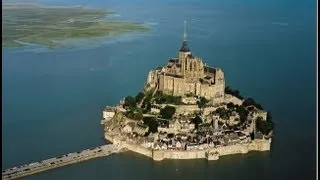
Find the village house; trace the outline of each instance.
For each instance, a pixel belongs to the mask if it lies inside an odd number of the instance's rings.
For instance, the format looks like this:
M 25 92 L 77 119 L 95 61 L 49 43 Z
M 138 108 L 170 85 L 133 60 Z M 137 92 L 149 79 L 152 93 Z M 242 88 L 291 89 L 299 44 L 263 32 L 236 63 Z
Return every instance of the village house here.
M 177 141 L 175 145 L 177 149 L 178 148 L 181 148 L 182 146 L 181 142 L 179 141 Z
M 158 137 L 158 139 L 163 139 L 167 137 L 167 133 L 161 132 L 159 132 Z
M 202 143 L 204 144 L 200 144 L 199 147 L 200 150 L 209 148 L 209 145 L 206 143 Z
M 227 121 L 229 125 L 235 125 L 239 123 L 240 117 L 238 113 L 234 111 L 232 111 L 231 116 L 230 116 L 228 121 Z
M 161 106 L 153 104 L 151 107 L 151 113 L 155 114 L 159 114 L 161 109 Z
M 133 131 L 134 125 L 133 123 L 128 123 L 122 128 L 122 132 L 127 133 L 131 133 Z
M 134 132 L 141 136 L 143 136 L 148 132 L 149 128 L 148 126 L 140 123 L 137 123 L 134 128 L 133 131 Z
M 195 128 L 195 124 L 194 123 L 190 123 L 188 128 L 190 129 L 188 130 L 194 130 Z
M 108 121 L 114 117 L 116 109 L 108 106 L 103 110 L 103 119 L 107 121 Z
M 199 144 L 197 143 L 188 143 L 186 146 L 187 150 L 191 150 L 198 149 L 199 148 Z
M 228 133 L 230 134 L 226 134 L 225 137 L 225 141 L 229 143 L 233 143 L 238 142 L 240 141 L 239 136 L 238 137 L 237 133 Z
M 161 148 L 160 143 L 156 142 L 158 143 L 154 143 L 154 146 L 153 146 L 155 150 L 160 150 Z
M 168 147 L 166 143 L 162 143 L 164 144 L 161 144 L 161 149 L 165 150 L 169 148 Z
M 143 146 L 147 148 L 152 148 L 154 145 L 154 137 L 147 137 L 144 142 Z

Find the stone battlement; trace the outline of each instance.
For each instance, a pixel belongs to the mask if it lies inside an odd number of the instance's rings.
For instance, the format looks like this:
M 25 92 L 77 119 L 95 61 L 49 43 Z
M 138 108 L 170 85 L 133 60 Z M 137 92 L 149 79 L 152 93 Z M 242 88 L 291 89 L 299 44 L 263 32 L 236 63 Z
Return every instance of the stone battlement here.
M 238 144 L 234 145 L 224 146 L 213 148 L 198 150 L 187 150 L 189 151 L 181 150 L 155 150 L 146 148 L 136 144 L 132 142 L 125 141 L 121 141 L 119 137 L 113 136 L 113 137 L 106 134 L 105 138 L 115 144 L 128 149 L 129 150 L 149 157 L 156 161 L 160 161 L 166 159 L 200 159 L 217 160 L 221 156 L 235 154 L 242 154 L 247 153 L 250 151 L 270 151 L 271 139 L 267 140 L 255 140 L 249 143 Z

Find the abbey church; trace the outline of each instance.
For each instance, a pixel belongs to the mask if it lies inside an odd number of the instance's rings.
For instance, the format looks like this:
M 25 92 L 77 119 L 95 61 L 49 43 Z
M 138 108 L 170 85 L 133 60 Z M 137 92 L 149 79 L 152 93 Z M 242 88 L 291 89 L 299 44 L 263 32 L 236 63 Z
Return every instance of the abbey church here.
M 224 95 L 225 85 L 224 74 L 222 70 L 218 68 L 209 67 L 203 62 L 201 58 L 194 56 L 188 46 L 187 40 L 186 27 L 186 23 L 185 21 L 184 30 L 184 35 L 182 45 L 178 53 L 178 58 L 171 58 L 165 67 L 155 69 L 150 71 L 148 75 L 147 83 L 145 87 L 146 90 L 155 89 L 157 91 L 176 96 L 180 96 L 193 95 L 203 97 L 210 100 L 224 100 Z

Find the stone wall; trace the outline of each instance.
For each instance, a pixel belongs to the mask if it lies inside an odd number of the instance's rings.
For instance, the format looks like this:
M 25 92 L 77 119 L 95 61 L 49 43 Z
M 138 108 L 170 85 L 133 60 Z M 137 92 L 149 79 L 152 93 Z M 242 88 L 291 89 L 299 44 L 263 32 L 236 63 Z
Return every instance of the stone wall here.
M 122 147 L 126 148 L 131 151 L 147 156 L 152 158 L 152 150 L 142 146 L 138 145 L 128 142 L 122 142 Z
M 173 93 L 174 96 L 182 96 L 186 93 L 185 90 L 185 80 L 181 78 L 174 78 L 174 82 Z
M 110 136 L 107 134 L 105 134 L 105 139 L 111 142 L 116 145 L 120 145 L 121 147 L 126 148 L 131 151 L 147 156 L 152 158 L 152 153 L 151 149 L 146 148 L 140 145 L 135 144 L 127 141 L 121 141 L 120 138 L 119 138 L 115 136 Z
M 266 151 L 270 150 L 270 148 L 271 140 L 254 140 L 253 142 L 245 144 L 241 144 L 226 146 L 219 147 L 217 148 L 198 150 L 181 151 L 171 150 L 153 150 L 152 157 L 155 161 L 160 161 L 164 159 L 202 159 L 206 158 L 206 152 L 218 152 L 219 156 L 229 155 L 234 154 L 247 153 L 250 151 Z
M 147 87 L 146 85 L 145 90 L 151 90 L 151 89 L 156 87 L 156 85 L 158 78 L 157 73 L 159 72 L 156 70 L 150 70 L 148 74 L 147 81 Z
M 241 105 L 243 102 L 244 101 L 236 97 L 229 94 L 226 94 L 225 96 L 225 100 L 228 104 L 230 102 L 234 104 Z
M 197 112 L 201 110 L 199 109 L 198 105 L 181 105 L 177 106 L 173 106 L 176 107 L 176 114 L 183 114 L 187 113 L 192 114 L 193 112 Z
M 175 77 L 168 75 L 159 74 L 158 76 L 154 76 L 151 72 L 148 76 L 148 84 L 151 84 L 149 85 L 153 87 L 156 85 L 151 85 L 158 81 L 158 80 L 149 80 L 151 79 L 155 79 L 152 77 L 157 77 L 159 78 L 159 83 L 158 90 L 163 92 L 167 94 L 170 94 L 176 96 L 183 96 L 186 94 L 190 93 L 194 94 L 199 95 L 208 99 L 214 99 L 219 98 L 223 100 L 224 96 L 224 91 L 225 85 L 223 77 L 223 73 L 219 71 L 221 75 L 218 77 L 219 79 L 216 84 L 212 85 L 206 84 L 202 84 L 198 82 L 194 81 L 195 82 L 188 82 L 183 78 Z
M 253 119 L 255 119 L 259 117 L 263 118 L 261 119 L 263 120 L 267 120 L 267 112 L 266 111 L 258 110 L 258 111 L 253 113 L 252 116 Z
M 270 150 L 271 143 L 271 139 L 267 140 L 255 140 L 250 143 L 231 145 L 227 146 L 223 146 L 215 148 L 199 150 L 191 150 L 187 151 L 177 150 L 153 150 L 125 141 L 119 142 L 119 139 L 105 135 L 105 138 L 115 144 L 118 144 L 126 148 L 131 151 L 147 156 L 152 158 L 156 161 L 160 161 L 164 159 L 202 159 L 207 158 L 206 155 L 207 152 L 217 152 L 219 156 L 229 155 L 243 153 L 241 154 L 247 153 L 250 151 L 266 151 Z
M 256 139 L 258 140 L 254 140 L 253 143 L 250 143 L 248 148 L 249 148 L 250 151 L 269 151 L 271 147 L 271 139 L 265 140 L 264 139 L 260 140 Z
M 171 133 L 176 133 L 176 130 L 172 128 L 166 128 L 158 127 L 157 130 L 158 128 L 158 132 L 162 132 Z
M 228 107 L 225 105 L 221 105 L 223 106 L 215 106 L 205 107 L 203 111 L 204 115 L 208 115 L 220 107 L 223 108 L 223 107 L 226 108 Z
M 194 112 L 199 112 L 200 110 L 198 106 L 199 105 L 182 105 L 166 104 L 154 104 L 162 108 L 164 108 L 166 106 L 172 106 L 176 108 L 176 110 L 175 114 L 183 114 L 187 112 L 187 113 L 192 114 Z
M 168 150 L 153 150 L 153 159 L 157 161 L 160 161 L 164 159 L 201 159 L 206 158 L 205 155 L 205 153 L 209 150 L 192 150 L 186 151 Z
M 197 98 L 195 97 L 183 97 L 182 100 L 183 103 L 193 105 L 197 104 Z

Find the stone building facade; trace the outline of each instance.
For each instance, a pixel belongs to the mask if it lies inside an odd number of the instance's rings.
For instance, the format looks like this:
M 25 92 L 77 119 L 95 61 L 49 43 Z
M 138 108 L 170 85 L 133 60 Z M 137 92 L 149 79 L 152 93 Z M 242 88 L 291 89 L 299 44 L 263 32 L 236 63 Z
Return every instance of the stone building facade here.
M 194 95 L 204 97 L 208 99 L 215 100 L 220 99 L 223 101 L 224 97 L 225 85 L 224 74 L 222 70 L 218 68 L 209 67 L 205 64 L 201 58 L 194 56 L 188 46 L 185 32 L 183 42 L 181 47 L 178 53 L 178 58 L 171 58 L 165 67 L 158 68 L 150 71 L 148 75 L 147 82 L 145 89 L 150 90 L 155 88 L 158 91 L 168 94 L 176 96 Z

